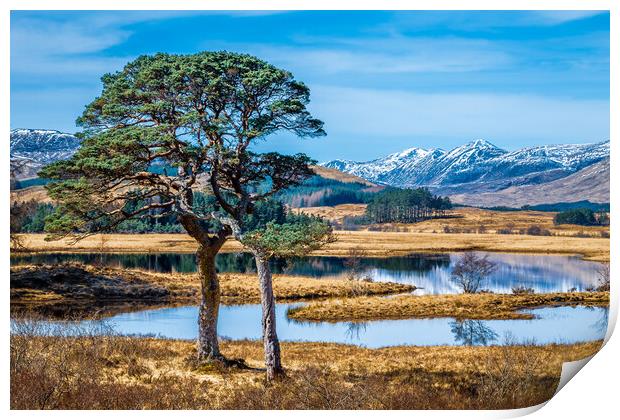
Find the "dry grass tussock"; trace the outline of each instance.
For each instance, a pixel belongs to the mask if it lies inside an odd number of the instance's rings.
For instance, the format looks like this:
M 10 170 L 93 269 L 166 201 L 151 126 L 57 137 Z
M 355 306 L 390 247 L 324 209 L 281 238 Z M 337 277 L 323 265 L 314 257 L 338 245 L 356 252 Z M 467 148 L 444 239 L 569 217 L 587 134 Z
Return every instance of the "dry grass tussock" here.
M 425 295 L 421 296 L 407 295 L 395 296 L 389 299 L 372 297 L 364 297 L 326 300 L 291 309 L 288 314 L 290 318 L 309 321 L 361 321 L 385 319 L 429 318 L 440 317 L 453 317 L 459 319 L 532 319 L 532 314 L 517 312 L 519 309 L 561 305 L 578 305 L 607 306 L 609 302 L 609 292 L 576 292 L 570 293 L 522 294 L 495 294 L 489 293 L 446 295 Z
M 264 382 L 264 372 L 223 368 L 216 365 L 197 366 L 192 361 L 194 346 L 193 342 L 134 337 L 100 336 L 103 327 L 60 329 L 45 327 L 26 321 L 14 323 L 11 337 L 10 386 L 11 409 L 359 409 L 491 409 L 523 407 L 541 403 L 551 397 L 558 383 L 562 362 L 579 359 L 595 353 L 600 347 L 601 342 L 566 345 L 487 347 L 393 347 L 374 350 L 351 346 L 322 343 L 282 343 L 283 360 L 288 376 L 281 382 L 269 385 Z M 262 344 L 257 341 L 222 342 L 222 349 L 229 357 L 242 358 L 252 366 L 262 367 Z M 55 334 L 43 338 L 40 334 Z

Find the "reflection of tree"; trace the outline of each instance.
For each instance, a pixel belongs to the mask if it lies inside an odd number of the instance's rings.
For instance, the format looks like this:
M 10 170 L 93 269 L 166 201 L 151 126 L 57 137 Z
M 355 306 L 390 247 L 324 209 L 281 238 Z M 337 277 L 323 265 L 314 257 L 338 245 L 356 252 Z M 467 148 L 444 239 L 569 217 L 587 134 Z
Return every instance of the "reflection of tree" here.
M 450 323 L 451 331 L 454 335 L 455 341 L 463 345 L 487 345 L 497 340 L 498 335 L 482 321 L 478 320 L 464 320 L 460 321 L 454 321 Z
M 367 323 L 363 322 L 351 322 L 347 324 L 347 328 L 345 332 L 346 338 L 352 341 L 360 339 L 360 333 L 364 333 L 367 327 Z
M 196 262 L 194 254 L 160 253 L 162 254 L 104 254 L 104 264 L 109 265 L 153 270 L 163 272 L 175 271 L 180 272 L 196 272 Z M 338 257 L 310 257 L 273 258 L 270 264 L 272 272 L 277 274 L 288 273 L 296 275 L 317 276 L 344 274 L 349 269 L 345 263 L 348 258 Z M 380 269 L 395 272 L 424 274 L 438 268 L 447 268 L 450 264 L 449 254 L 427 255 L 418 254 L 406 257 L 372 258 L 360 258 L 360 264 L 365 270 Z M 219 253 L 216 259 L 216 266 L 219 273 L 256 273 L 254 258 L 248 253 Z M 90 264 L 101 258 L 99 254 L 37 254 L 20 257 L 12 257 L 11 263 L 46 263 L 51 264 L 69 260 Z
M 592 310 L 598 310 L 600 315 L 599 319 L 592 324 L 592 327 L 604 335 L 607 331 L 608 325 L 609 311 L 609 307 L 603 307 L 601 308 L 592 308 Z

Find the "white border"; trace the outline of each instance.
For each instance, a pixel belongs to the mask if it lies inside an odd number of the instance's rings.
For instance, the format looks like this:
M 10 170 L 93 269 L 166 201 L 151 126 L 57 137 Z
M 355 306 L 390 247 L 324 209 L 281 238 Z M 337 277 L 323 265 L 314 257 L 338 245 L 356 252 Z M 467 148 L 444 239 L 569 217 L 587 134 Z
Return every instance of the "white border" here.
M 92 0 L 87 2 L 75 0 L 3 0 L 1 7 L 3 12 L 0 19 L 0 28 L 2 58 L 1 81 L 3 95 L 0 99 L 3 105 L 0 117 L 0 133 L 5 133 L 4 151 L 1 155 L 0 167 L 9 168 L 8 142 L 10 95 L 9 73 L 10 53 L 10 10 L 203 10 L 352 10 L 356 9 L 377 10 L 600 10 L 611 10 L 611 46 L 610 50 L 611 68 L 610 102 L 611 106 L 611 126 L 610 137 L 612 141 L 611 190 L 612 201 L 616 202 L 618 195 L 618 183 L 614 181 L 619 174 L 615 148 L 619 117 L 618 101 L 620 97 L 617 77 L 620 57 L 619 44 L 620 36 L 618 15 L 620 8 L 619 3 L 609 0 L 517 0 L 494 1 L 476 0 L 465 1 L 449 0 L 421 1 L 417 0 L 351 1 L 324 0 L 177 0 L 173 2 L 164 0 Z M 589 362 L 587 367 L 541 410 L 534 413 L 533 418 L 547 418 L 552 416 L 565 419 L 608 418 L 617 413 L 618 403 L 617 389 L 619 369 L 620 344 L 617 337 L 612 337 L 601 351 Z M 505 411 L 419 411 L 414 413 L 398 411 L 377 414 L 403 418 L 412 416 L 428 418 L 498 418 L 519 416 L 535 411 L 540 407 L 519 410 Z M 298 412 L 294 413 L 280 412 L 182 412 L 183 416 L 203 419 L 205 416 L 234 417 L 282 418 L 286 416 L 309 418 L 319 415 L 333 417 L 347 416 L 353 413 L 333 412 Z M 2 339 L 4 352 L 2 359 L 2 376 L 4 407 L 9 410 L 9 334 L 8 327 L 9 299 L 8 286 L 6 282 L 3 304 L 5 317 L 3 325 Z M 5 197 L 2 205 L 3 221 L 0 227 L 4 240 L 2 244 L 2 267 L 8 283 L 9 261 L 8 225 L 9 211 L 9 184 L 5 178 L 1 185 L 0 196 Z M 74 418 L 83 417 L 85 413 L 75 412 L 9 412 L 14 417 L 39 417 Z M 161 418 L 170 414 L 165 412 L 114 412 L 96 411 L 87 415 L 97 417 L 111 415 L 117 416 Z M 608 339 L 617 318 L 618 306 L 618 293 L 613 293 L 610 314 L 611 321 Z M 615 261 L 620 248 L 620 240 L 617 234 L 611 234 L 611 260 Z M 355 416 L 371 416 L 376 414 L 368 412 L 355 412 Z M 612 278 L 619 272 L 612 263 Z M 618 280 L 613 280 L 612 291 Z

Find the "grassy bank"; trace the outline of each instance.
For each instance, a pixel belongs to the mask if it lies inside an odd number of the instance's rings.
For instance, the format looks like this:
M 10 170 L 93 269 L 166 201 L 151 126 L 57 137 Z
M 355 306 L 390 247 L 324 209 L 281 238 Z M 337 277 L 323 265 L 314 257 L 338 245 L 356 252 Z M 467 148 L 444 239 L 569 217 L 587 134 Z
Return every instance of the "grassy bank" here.
M 198 366 L 193 362 L 194 346 L 193 342 L 142 338 L 89 336 L 81 338 L 59 337 L 41 337 L 26 326 L 19 328 L 21 335 L 11 335 L 11 409 L 359 409 L 492 409 L 531 406 L 549 399 L 557 386 L 563 362 L 580 359 L 595 353 L 600 348 L 601 342 L 566 345 L 488 347 L 394 347 L 374 350 L 351 346 L 321 343 L 282 343 L 283 361 L 288 375 L 282 382 L 269 386 L 264 383 L 264 373 L 259 370 L 224 369 L 216 365 Z M 244 359 L 249 365 L 259 368 L 263 366 L 262 343 L 255 341 L 224 341 L 220 347 L 228 357 Z
M 11 304 L 15 307 L 26 306 L 83 307 L 89 302 L 97 302 L 100 308 L 106 304 L 118 306 L 127 303 L 137 303 L 155 305 L 181 303 L 197 303 L 199 298 L 200 282 L 197 274 L 162 273 L 75 264 L 64 264 L 60 265 L 28 265 L 11 267 Z M 367 295 L 380 295 L 411 292 L 414 286 L 392 283 L 355 281 L 335 278 L 319 278 L 295 276 L 275 275 L 274 280 L 274 293 L 279 301 L 302 300 L 322 298 Z M 259 285 L 255 274 L 220 274 L 222 302 L 240 304 L 260 302 Z
M 352 231 L 335 231 L 338 241 L 315 253 L 313 255 L 336 256 L 346 256 L 351 248 L 360 248 L 370 257 L 402 256 L 414 253 L 429 253 L 454 252 L 472 250 L 491 252 L 578 255 L 582 255 L 585 259 L 599 261 L 609 261 L 610 238 L 585 238 L 557 236 L 500 235 L 491 233 L 484 234 L 470 233 L 428 233 Z M 141 234 L 137 235 L 119 234 L 105 235 L 104 240 L 98 235 L 87 238 L 75 244 L 71 244 L 66 241 L 44 241 L 45 234 L 23 234 L 25 248 L 30 252 L 66 252 L 89 253 L 111 252 L 122 253 L 192 253 L 196 251 L 197 246 L 195 241 L 185 234 Z M 238 242 L 229 240 L 223 248 L 223 252 L 238 252 L 243 249 Z
M 315 302 L 289 311 L 289 318 L 307 321 L 366 321 L 370 320 L 449 317 L 460 319 L 531 319 L 533 315 L 516 312 L 520 309 L 548 306 L 571 305 L 605 306 L 609 304 L 609 292 L 576 292 L 574 293 L 556 293 L 515 295 L 482 293 L 478 294 L 434 295 L 415 296 L 411 295 L 402 295 L 389 298 L 362 297 L 345 299 L 332 299 L 327 301 Z
M 555 226 L 554 221 L 555 212 L 547 212 L 526 210 L 514 211 L 498 211 L 467 207 L 458 207 L 446 212 L 446 217 L 427 220 L 417 223 L 387 223 L 370 225 L 370 229 L 389 231 L 400 231 L 414 233 L 441 233 L 446 230 L 467 233 L 475 233 L 480 231 L 490 233 L 509 230 L 517 232 L 535 225 L 549 231 L 552 235 L 567 236 L 574 236 L 581 233 L 595 237 L 600 237 L 601 232 L 609 232 L 609 226 L 585 226 L 564 224 Z M 298 208 L 293 211 L 320 216 L 334 222 L 343 223 L 347 217 L 357 217 L 365 214 L 366 204 L 342 204 L 333 207 L 327 206 Z M 362 226 L 363 230 L 369 226 Z

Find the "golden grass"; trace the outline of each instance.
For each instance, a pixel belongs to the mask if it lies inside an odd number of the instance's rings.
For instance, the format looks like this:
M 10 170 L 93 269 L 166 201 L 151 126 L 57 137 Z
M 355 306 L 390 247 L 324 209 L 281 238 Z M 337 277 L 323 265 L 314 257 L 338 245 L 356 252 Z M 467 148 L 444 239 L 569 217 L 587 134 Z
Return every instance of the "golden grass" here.
M 15 203 L 22 202 L 35 201 L 38 203 L 51 203 L 52 201 L 49 197 L 46 190 L 43 186 L 33 186 L 17 190 L 12 190 L 10 193 L 10 201 L 11 205 Z
M 482 226 L 489 233 L 495 233 L 500 229 L 510 228 L 516 233 L 533 225 L 537 225 L 548 230 L 554 235 L 571 236 L 581 233 L 597 237 L 603 232 L 609 231 L 609 226 L 554 225 L 553 220 L 556 212 L 526 211 L 506 211 L 506 212 L 466 207 L 468 208 L 456 208 L 446 212 L 447 218 L 432 219 L 413 224 L 399 223 L 386 223 L 372 226 L 388 231 L 418 233 L 443 233 L 446 227 L 453 229 L 469 231 L 476 234 Z M 332 207 L 312 207 L 292 209 L 294 211 L 323 217 L 331 221 L 342 222 L 344 217 L 359 216 L 365 214 L 366 204 L 343 204 Z
M 324 206 L 300 208 L 291 209 L 292 212 L 299 214 L 303 213 L 304 214 L 321 217 L 332 222 L 342 223 L 345 217 L 356 216 L 361 216 L 365 214 L 366 204 L 342 204 L 335 206 Z
M 335 256 L 347 256 L 351 248 L 361 248 L 368 256 L 375 257 L 402 256 L 414 253 L 454 252 L 472 250 L 491 252 L 582 255 L 587 260 L 601 261 L 609 261 L 609 248 L 610 240 L 606 238 L 584 238 L 557 236 L 502 235 L 494 234 L 459 234 L 355 231 L 335 231 L 338 241 L 312 254 L 314 255 Z M 194 253 L 197 248 L 196 242 L 186 234 L 108 234 L 106 238 L 103 252 L 118 253 Z M 71 244 L 64 240 L 58 241 L 45 241 L 45 234 L 23 234 L 25 248 L 32 252 L 102 252 L 100 235 L 89 237 L 75 244 Z M 231 240 L 224 245 L 222 252 L 238 252 L 243 250 L 238 242 Z
M 108 337 L 69 338 L 11 335 L 11 409 L 59 408 L 104 409 L 138 408 L 233 409 L 290 409 L 294 408 L 335 409 L 364 408 L 368 409 L 513 408 L 537 404 L 549 399 L 557 386 L 563 362 L 581 359 L 595 353 L 601 346 L 601 341 L 568 345 L 484 347 L 394 347 L 379 349 L 324 343 L 282 343 L 283 362 L 288 377 L 278 384 L 266 385 L 262 371 L 219 368 L 215 365 L 197 366 L 189 361 L 195 353 L 194 342 L 144 338 Z M 256 341 L 223 341 L 220 348 L 227 357 L 244 359 L 251 367 L 264 367 L 262 342 Z
M 516 253 L 582 255 L 584 259 L 596 261 L 609 261 L 609 238 L 583 238 L 551 236 L 550 237 L 521 235 L 420 233 L 390 232 L 343 231 L 337 231 L 338 241 L 320 251 L 321 255 L 346 256 L 350 248 L 361 248 L 367 255 L 376 257 L 393 256 L 401 256 L 413 253 L 432 253 L 470 251 Z
M 274 293 L 278 301 L 306 300 L 310 299 L 367 295 L 381 295 L 411 292 L 415 287 L 403 284 L 383 282 L 371 282 L 351 280 L 333 277 L 319 278 L 299 276 L 274 275 Z M 126 280 L 128 285 L 137 282 L 163 287 L 171 292 L 169 296 L 162 297 L 161 301 L 173 303 L 192 301 L 197 302 L 199 298 L 200 282 L 199 276 L 194 273 L 161 273 L 131 269 L 122 269 L 76 264 L 67 264 L 68 268 L 75 265 L 91 274 L 116 279 Z M 260 291 L 257 277 L 253 274 L 227 273 L 219 274 L 222 302 L 230 304 L 260 303 Z M 11 288 L 12 304 L 39 303 L 57 301 L 62 301 L 64 297 L 46 290 L 17 289 Z M 26 270 L 35 270 L 44 271 L 55 266 L 18 265 L 11 268 L 12 273 Z
M 332 299 L 327 301 L 315 302 L 290 310 L 288 314 L 290 318 L 307 321 L 326 321 L 330 322 L 347 321 L 361 321 L 390 319 L 453 317 L 459 319 L 530 319 L 534 317 L 530 314 L 517 312 L 519 309 L 561 305 L 580 305 L 605 306 L 609 304 L 609 292 L 576 292 L 574 293 L 553 293 L 516 295 L 483 293 L 477 294 L 442 295 L 426 295 L 422 296 L 402 295 L 387 298 L 363 297 L 344 299 Z

